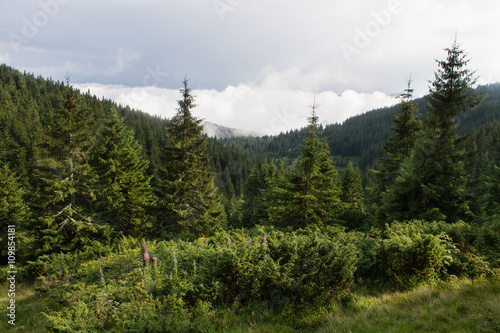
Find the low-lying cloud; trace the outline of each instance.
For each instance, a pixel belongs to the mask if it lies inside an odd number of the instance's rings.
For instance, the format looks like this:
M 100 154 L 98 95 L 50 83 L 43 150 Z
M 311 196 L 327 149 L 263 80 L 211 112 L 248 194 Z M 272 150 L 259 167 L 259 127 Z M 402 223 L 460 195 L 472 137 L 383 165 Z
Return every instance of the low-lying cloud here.
M 195 116 L 223 126 L 245 130 L 254 133 L 273 135 L 306 126 L 311 112 L 310 107 L 315 101 L 318 106 L 317 113 L 322 124 L 340 123 L 352 116 L 377 108 L 392 105 L 397 102 L 394 98 L 381 92 L 361 93 L 348 89 L 339 94 L 332 91 L 313 92 L 283 87 L 273 87 L 251 84 L 240 84 L 236 86 L 229 86 L 222 90 L 196 89 L 192 91 L 197 107 L 193 112 Z M 113 100 L 119 104 L 126 105 L 152 115 L 169 118 L 174 115 L 178 106 L 177 102 L 181 97 L 179 90 L 154 87 L 130 87 L 119 85 L 106 85 L 94 83 L 74 85 L 82 91 L 89 91 L 97 96 Z

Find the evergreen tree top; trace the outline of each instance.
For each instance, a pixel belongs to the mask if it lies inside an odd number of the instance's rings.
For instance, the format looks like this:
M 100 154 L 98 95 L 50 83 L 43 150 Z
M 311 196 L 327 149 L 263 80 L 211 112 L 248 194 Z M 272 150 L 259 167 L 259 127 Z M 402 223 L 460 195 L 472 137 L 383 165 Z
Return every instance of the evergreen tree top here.
M 472 91 L 472 86 L 476 84 L 477 79 L 475 76 L 476 71 L 472 71 L 466 68 L 470 60 L 457 42 L 456 37 L 451 47 L 445 48 L 447 55 L 446 60 L 436 60 L 438 67 L 434 80 L 429 88 L 430 93 L 428 97 L 428 102 L 429 112 L 427 121 L 434 125 L 434 127 L 447 126 L 455 116 L 472 108 L 478 105 L 482 102 L 483 96 L 476 94 Z

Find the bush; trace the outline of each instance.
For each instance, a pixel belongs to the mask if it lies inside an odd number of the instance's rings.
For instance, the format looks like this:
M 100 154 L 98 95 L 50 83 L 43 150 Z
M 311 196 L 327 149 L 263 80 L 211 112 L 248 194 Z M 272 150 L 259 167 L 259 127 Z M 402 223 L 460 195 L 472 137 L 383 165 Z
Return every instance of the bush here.
M 34 265 L 41 276 L 37 285 L 40 292 L 64 305 L 64 311 L 47 314 L 52 329 L 59 331 L 81 331 L 104 330 L 133 331 L 137 330 L 158 331 L 198 331 L 214 326 L 215 308 L 250 305 L 256 302 L 278 308 L 285 306 L 295 308 L 325 302 L 334 298 L 352 285 L 358 258 L 358 249 L 347 240 L 347 235 L 341 230 L 333 228 L 323 231 L 310 229 L 293 233 L 286 233 L 269 228 L 257 228 L 249 231 L 221 232 L 208 239 L 201 238 L 194 242 L 176 241 L 143 242 L 127 238 L 122 240 L 114 251 L 88 259 L 89 252 L 43 256 Z
M 429 222 L 417 220 L 406 222 L 396 222 L 386 226 L 384 231 L 373 229 L 363 237 L 358 238 L 357 245 L 360 250 L 362 258 L 358 270 L 358 276 L 366 279 L 388 281 L 392 284 L 401 287 L 407 287 L 409 282 L 415 282 L 438 278 L 446 279 L 451 275 L 462 275 L 474 277 L 489 274 L 491 270 L 486 260 L 475 252 L 474 248 L 463 241 L 457 242 L 447 234 L 451 234 L 458 239 L 467 239 L 470 226 L 463 222 L 452 224 L 441 222 Z

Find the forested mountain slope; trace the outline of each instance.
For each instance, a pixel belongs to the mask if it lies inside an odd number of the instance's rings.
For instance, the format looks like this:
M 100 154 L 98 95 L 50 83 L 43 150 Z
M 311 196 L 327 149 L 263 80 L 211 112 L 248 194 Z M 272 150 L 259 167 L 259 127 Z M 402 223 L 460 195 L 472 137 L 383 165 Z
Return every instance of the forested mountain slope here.
M 323 135 L 327 140 L 332 156 L 338 155 L 344 157 L 356 157 L 362 171 L 377 158 L 384 156 L 381 143 L 385 141 L 392 135 L 391 126 L 391 118 L 399 111 L 399 105 L 369 111 L 363 114 L 352 117 L 346 120 L 341 124 L 329 124 L 324 127 Z M 246 150 L 263 154 L 275 158 L 297 158 L 300 153 L 300 146 L 302 139 L 305 135 L 305 128 L 300 130 L 293 130 L 276 136 L 259 138 L 229 138 L 222 141 L 226 143 L 233 143 Z M 461 115 L 456 119 L 461 133 L 468 133 L 481 126 L 500 120 L 500 83 L 483 86 L 479 86 L 475 91 L 486 95 L 485 99 L 482 104 L 469 112 Z M 415 100 L 422 117 L 426 115 L 426 98 L 419 98 Z

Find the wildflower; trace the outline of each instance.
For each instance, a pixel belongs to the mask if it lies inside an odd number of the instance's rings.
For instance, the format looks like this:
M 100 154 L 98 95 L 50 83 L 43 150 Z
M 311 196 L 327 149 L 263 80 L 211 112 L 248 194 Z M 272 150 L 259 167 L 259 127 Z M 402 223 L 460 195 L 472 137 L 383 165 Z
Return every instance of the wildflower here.
M 69 284 L 70 282 L 70 280 L 68 278 L 66 281 L 66 284 Z
M 231 242 L 231 240 L 228 240 L 227 244 L 230 244 Z
M 169 277 L 171 281 L 173 279 L 172 274 L 171 272 L 170 274 L 170 277 Z
M 178 260 L 174 257 L 173 261 L 174 263 L 178 263 Z
M 154 260 L 152 261 L 156 263 L 158 258 L 156 257 L 151 258 Z
M 267 247 L 268 245 L 267 237 L 264 237 L 264 246 Z
M 193 266 L 196 266 L 196 263 L 194 259 L 193 262 Z
M 101 261 L 104 261 L 104 257 L 102 255 L 100 258 Z
M 149 256 L 148 252 L 145 252 L 144 255 L 144 260 L 147 260 L 145 261 L 149 260 L 150 257 Z
M 251 240 L 250 238 L 247 242 L 247 244 L 251 244 Z

